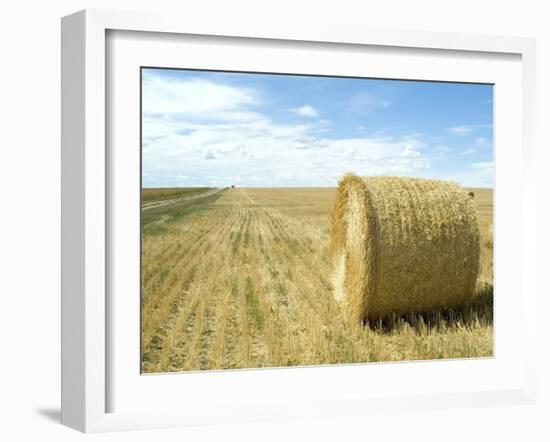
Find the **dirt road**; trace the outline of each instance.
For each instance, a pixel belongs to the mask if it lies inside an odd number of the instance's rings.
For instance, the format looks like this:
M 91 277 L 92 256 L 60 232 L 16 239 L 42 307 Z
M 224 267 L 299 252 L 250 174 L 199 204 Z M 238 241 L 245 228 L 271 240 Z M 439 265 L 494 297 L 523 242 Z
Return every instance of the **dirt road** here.
M 224 188 L 220 188 L 207 191 L 203 193 L 178 198 L 174 198 L 158 201 L 154 201 L 142 203 L 142 210 L 149 210 L 155 208 L 176 204 L 181 202 L 193 200 L 203 198 L 209 196 L 214 195 L 226 189 Z

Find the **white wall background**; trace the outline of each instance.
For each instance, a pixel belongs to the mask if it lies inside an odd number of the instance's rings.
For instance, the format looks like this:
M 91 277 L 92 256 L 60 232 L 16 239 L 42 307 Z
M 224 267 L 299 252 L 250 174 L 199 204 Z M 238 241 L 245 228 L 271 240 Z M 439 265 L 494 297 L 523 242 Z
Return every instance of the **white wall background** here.
M 173 13 L 246 17 L 250 20 L 292 21 L 351 24 L 385 28 L 417 29 L 528 36 L 537 37 L 539 99 L 538 106 L 539 161 L 538 170 L 540 192 L 547 195 L 550 190 L 546 169 L 549 160 L 546 128 L 550 121 L 550 13 L 544 9 L 546 1 L 525 0 L 512 2 L 468 0 L 449 2 L 438 0 L 333 1 L 309 0 L 281 0 L 266 2 L 250 0 L 199 0 L 192 2 L 125 0 L 55 0 L 51 1 L 13 0 L 0 6 L 0 303 L 0 439 L 8 441 L 27 440 L 81 440 L 87 437 L 59 425 L 60 307 L 60 17 L 84 8 L 104 8 L 134 10 L 167 10 Z M 538 405 L 532 406 L 371 416 L 361 421 L 348 419 L 179 430 L 94 435 L 94 440 L 148 440 L 158 438 L 165 440 L 279 440 L 283 439 L 322 440 L 374 439 L 395 440 L 549 440 L 550 390 L 549 327 L 544 314 L 550 307 L 548 299 L 540 299 L 539 309 L 540 385 L 541 395 Z M 548 236 L 543 226 L 550 224 L 548 209 L 542 206 L 539 230 L 539 292 L 548 294 L 549 284 L 543 280 L 544 249 L 548 247 Z

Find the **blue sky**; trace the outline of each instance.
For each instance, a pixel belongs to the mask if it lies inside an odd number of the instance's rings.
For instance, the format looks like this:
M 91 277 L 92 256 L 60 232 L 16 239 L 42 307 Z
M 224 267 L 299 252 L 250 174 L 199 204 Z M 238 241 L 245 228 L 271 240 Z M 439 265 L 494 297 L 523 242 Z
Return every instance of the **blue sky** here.
M 343 173 L 352 172 L 361 175 L 399 175 L 451 180 L 470 187 L 493 187 L 493 87 L 488 85 L 364 79 L 152 69 L 142 69 L 142 175 L 144 187 L 183 187 L 200 186 L 223 187 L 234 184 L 243 187 L 306 187 L 335 186 Z

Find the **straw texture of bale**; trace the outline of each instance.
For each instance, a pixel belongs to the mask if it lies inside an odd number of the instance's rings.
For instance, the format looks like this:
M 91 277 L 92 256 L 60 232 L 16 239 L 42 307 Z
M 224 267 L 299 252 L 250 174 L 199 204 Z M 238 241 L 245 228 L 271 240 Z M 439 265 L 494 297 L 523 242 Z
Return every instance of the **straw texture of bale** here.
M 474 201 L 462 187 L 450 182 L 400 177 L 364 177 L 348 174 L 340 181 L 332 216 L 331 251 L 335 265 L 334 289 L 335 297 L 342 299 L 350 317 L 356 320 L 380 318 L 393 313 L 422 312 L 457 307 L 470 303 L 473 297 L 479 270 L 480 236 Z

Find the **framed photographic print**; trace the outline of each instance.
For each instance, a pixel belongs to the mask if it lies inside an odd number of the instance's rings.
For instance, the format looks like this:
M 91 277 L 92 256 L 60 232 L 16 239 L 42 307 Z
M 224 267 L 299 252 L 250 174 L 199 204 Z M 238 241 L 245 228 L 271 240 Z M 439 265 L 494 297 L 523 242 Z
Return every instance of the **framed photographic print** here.
M 189 70 L 143 67 L 141 71 L 142 110 L 141 281 L 141 364 L 143 373 L 288 366 L 492 356 L 493 84 L 429 82 L 341 77 Z M 466 117 L 474 123 L 455 126 Z
M 259 28 L 243 23 L 218 25 L 125 13 L 87 11 L 63 18 L 63 366 L 62 421 L 82 431 L 212 424 L 318 416 L 361 415 L 377 410 L 479 406 L 530 402 L 534 395 L 533 322 L 526 320 L 535 307 L 535 289 L 526 261 L 534 245 L 533 178 L 528 172 L 533 160 L 534 45 L 530 39 L 341 28 Z M 517 186 L 517 164 L 522 164 L 521 186 Z

